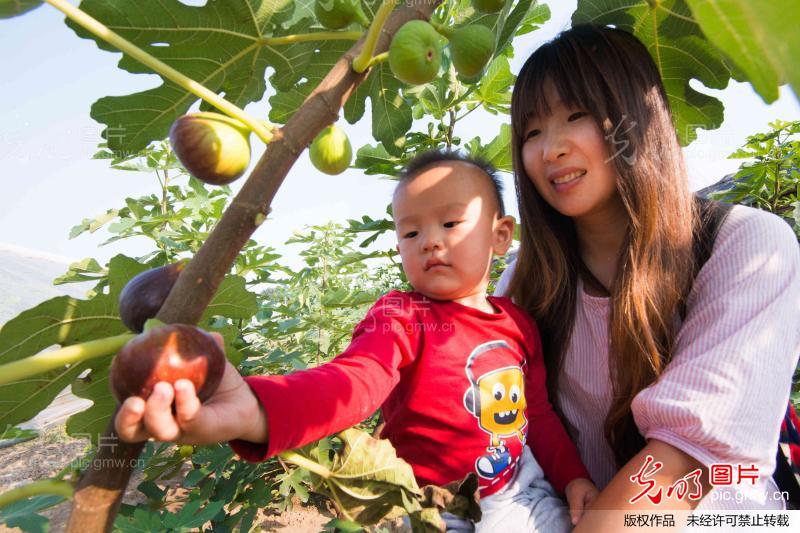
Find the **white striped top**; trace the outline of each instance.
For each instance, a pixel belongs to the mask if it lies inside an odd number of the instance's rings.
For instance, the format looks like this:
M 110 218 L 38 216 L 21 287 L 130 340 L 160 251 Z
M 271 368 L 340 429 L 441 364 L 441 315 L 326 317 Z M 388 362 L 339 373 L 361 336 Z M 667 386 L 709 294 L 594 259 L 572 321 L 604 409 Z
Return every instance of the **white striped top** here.
M 697 510 L 748 509 L 782 509 L 784 505 L 772 480 L 781 421 L 785 413 L 793 373 L 800 354 L 800 248 L 790 227 L 776 215 L 752 208 L 735 206 L 718 233 L 711 257 L 698 274 L 688 298 L 686 319 L 679 329 L 674 357 L 658 381 L 635 396 L 632 405 L 635 421 L 642 435 L 666 442 L 708 466 L 719 463 L 758 467 L 760 476 L 757 485 L 716 487 L 702 499 Z M 605 440 L 603 426 L 612 398 L 608 359 L 608 298 L 588 296 L 580 283 L 574 327 L 559 380 L 559 400 L 584 463 L 600 489 L 607 485 L 617 471 L 612 451 Z M 514 267 L 511 263 L 498 284 L 496 294 L 505 294 Z

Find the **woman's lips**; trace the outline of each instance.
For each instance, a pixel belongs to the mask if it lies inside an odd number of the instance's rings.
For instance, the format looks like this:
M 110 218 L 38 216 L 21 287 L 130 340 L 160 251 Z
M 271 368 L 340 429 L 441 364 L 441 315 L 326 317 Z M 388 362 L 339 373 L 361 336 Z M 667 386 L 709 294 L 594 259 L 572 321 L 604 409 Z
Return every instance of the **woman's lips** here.
M 566 192 L 572 189 L 578 185 L 587 171 L 583 170 L 581 171 L 576 171 L 557 178 L 551 181 L 552 184 L 555 190 L 560 193 Z

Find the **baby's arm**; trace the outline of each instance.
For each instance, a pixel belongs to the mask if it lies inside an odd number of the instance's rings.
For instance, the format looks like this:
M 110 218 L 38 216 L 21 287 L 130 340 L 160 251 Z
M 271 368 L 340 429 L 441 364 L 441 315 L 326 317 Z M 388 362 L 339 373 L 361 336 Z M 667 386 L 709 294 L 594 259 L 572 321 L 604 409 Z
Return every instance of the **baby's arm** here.
M 228 442 L 241 457 L 250 461 L 261 461 L 284 450 L 298 447 L 356 424 L 374 412 L 383 402 L 399 379 L 399 369 L 414 357 L 415 333 L 409 335 L 401 322 L 409 318 L 411 306 L 397 305 L 404 295 L 397 293 L 391 298 L 382 298 L 356 328 L 350 346 L 332 362 L 315 368 L 280 376 L 250 376 L 243 379 L 233 366 L 227 363 L 220 388 L 202 405 L 192 388 L 184 389 L 185 383 L 177 382 L 175 389 L 167 383 L 159 384 L 147 402 L 139 398 L 130 398 L 122 407 L 115 420 L 118 434 L 125 441 L 141 441 L 151 437 L 159 440 L 193 444 Z M 176 415 L 169 409 L 174 397 L 176 405 Z

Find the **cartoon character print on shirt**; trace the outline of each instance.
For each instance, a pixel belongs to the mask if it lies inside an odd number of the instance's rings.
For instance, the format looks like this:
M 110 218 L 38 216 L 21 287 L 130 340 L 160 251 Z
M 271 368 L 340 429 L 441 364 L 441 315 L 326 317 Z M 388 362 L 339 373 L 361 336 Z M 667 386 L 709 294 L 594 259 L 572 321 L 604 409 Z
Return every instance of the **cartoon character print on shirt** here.
M 475 417 L 480 428 L 489 435 L 486 453 L 475 460 L 475 471 L 482 478 L 496 482 L 510 478 L 525 442 L 527 433 L 526 402 L 524 392 L 524 375 L 512 348 L 504 341 L 490 341 L 477 346 L 470 355 L 465 366 L 466 374 L 470 384 L 464 395 L 464 407 Z M 516 439 L 512 450 L 510 450 L 510 439 Z

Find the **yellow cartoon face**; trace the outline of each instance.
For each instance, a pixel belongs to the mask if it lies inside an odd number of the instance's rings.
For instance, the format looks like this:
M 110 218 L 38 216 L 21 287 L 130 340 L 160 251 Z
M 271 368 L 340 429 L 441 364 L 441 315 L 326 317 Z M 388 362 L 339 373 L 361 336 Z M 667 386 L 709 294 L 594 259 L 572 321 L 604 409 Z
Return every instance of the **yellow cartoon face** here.
M 477 381 L 480 393 L 480 410 L 479 423 L 483 429 L 495 435 L 509 435 L 519 432 L 526 424 L 525 412 L 526 404 L 524 393 L 524 377 L 521 369 L 517 367 L 511 367 L 491 372 L 480 377 Z

